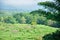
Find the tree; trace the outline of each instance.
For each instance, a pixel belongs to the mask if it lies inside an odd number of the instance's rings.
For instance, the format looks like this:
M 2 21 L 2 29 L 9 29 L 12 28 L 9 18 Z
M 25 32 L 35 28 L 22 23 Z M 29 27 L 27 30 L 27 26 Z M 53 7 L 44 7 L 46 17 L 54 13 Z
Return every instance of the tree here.
M 17 23 L 16 19 L 12 16 L 9 16 L 5 18 L 4 21 L 6 23 L 13 23 L 11 24 Z
M 22 16 L 21 19 L 21 23 L 24 24 L 26 23 L 26 20 L 24 16 Z
M 43 9 L 39 9 L 31 12 L 29 13 L 34 15 L 37 14 L 39 14 L 41 17 L 41 15 L 45 15 L 46 11 L 41 10 Z
M 26 17 L 26 22 L 27 24 L 31 24 L 33 16 L 30 14 L 26 15 L 25 19 Z
M 0 22 L 4 22 L 4 17 L 0 17 Z
M 53 14 L 49 13 L 54 16 L 54 20 L 59 21 L 60 23 L 60 18 L 59 20 L 60 16 L 60 0 L 56 0 L 54 2 L 52 1 L 41 2 L 37 4 L 40 5 L 41 5 L 48 9 L 50 12 L 53 12 Z M 51 18 L 53 18 L 52 16 Z
M 40 15 L 36 14 L 31 16 L 33 17 L 30 19 L 32 19 L 31 23 L 32 25 L 36 25 L 37 23 L 37 21 L 39 16 Z

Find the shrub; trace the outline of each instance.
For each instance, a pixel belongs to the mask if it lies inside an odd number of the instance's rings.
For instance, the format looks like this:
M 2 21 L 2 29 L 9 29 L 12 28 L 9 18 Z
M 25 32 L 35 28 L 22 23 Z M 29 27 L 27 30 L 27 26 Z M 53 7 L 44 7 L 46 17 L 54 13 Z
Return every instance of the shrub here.
M 43 40 L 60 40 L 60 29 L 55 32 L 51 34 L 48 34 L 43 37 Z

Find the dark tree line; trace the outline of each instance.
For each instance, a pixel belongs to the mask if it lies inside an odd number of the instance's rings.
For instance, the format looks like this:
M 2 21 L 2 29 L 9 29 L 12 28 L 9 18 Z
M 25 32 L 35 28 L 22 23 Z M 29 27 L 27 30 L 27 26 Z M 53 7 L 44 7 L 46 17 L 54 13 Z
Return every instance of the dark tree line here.
M 41 2 L 37 4 L 40 5 L 47 9 L 48 11 L 43 10 L 45 9 L 40 9 L 33 11 L 29 13 L 18 13 L 11 16 L 5 16 L 3 15 L 7 15 L 3 13 L 5 12 L 0 12 L 0 22 L 10 23 L 14 24 L 14 23 L 27 24 L 40 24 L 52 26 L 56 27 L 54 26 L 59 27 L 60 25 L 60 0 L 56 0 L 53 2 L 51 1 Z M 4 16 L 1 16 L 2 15 Z

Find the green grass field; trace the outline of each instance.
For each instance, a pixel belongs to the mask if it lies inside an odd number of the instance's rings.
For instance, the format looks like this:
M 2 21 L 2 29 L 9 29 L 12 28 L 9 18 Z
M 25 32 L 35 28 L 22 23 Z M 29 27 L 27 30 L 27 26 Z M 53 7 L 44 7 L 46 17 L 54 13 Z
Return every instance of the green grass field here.
M 24 24 L 5 24 L 3 25 L 4 24 L 0 25 L 0 40 L 42 40 L 42 37 L 47 34 L 54 32 L 58 29 L 56 28 L 55 28 L 43 25 L 36 25 Z

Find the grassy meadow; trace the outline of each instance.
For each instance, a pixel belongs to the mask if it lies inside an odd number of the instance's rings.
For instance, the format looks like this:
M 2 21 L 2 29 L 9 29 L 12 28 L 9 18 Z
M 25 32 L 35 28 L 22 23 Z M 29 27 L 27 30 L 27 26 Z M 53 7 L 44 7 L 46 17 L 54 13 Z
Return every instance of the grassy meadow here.
M 56 31 L 58 28 L 54 28 L 49 26 L 41 25 L 36 25 L 24 24 L 0 24 L 0 40 L 43 40 L 42 37 L 47 34 L 51 34 L 51 33 Z

